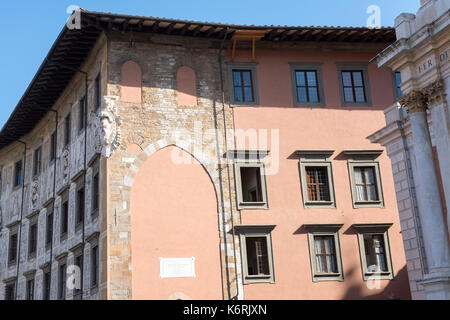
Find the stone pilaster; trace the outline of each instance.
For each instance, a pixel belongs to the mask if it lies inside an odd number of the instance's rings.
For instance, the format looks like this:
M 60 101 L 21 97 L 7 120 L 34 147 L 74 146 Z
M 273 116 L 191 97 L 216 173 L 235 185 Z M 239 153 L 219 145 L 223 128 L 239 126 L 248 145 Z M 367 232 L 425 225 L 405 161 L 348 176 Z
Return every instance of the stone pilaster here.
M 427 90 L 418 91 L 416 89 L 401 99 L 401 103 L 406 104 L 408 108 L 408 113 L 410 118 L 414 143 L 414 151 L 417 167 L 420 168 L 417 172 L 417 184 L 418 188 L 417 193 L 420 216 L 423 228 L 423 232 L 426 252 L 429 265 L 429 274 L 425 275 L 422 284 L 425 289 L 427 299 L 449 299 L 450 279 L 450 249 L 448 239 L 448 235 L 443 211 L 438 179 L 433 153 L 431 139 L 428 126 L 426 110 L 428 97 L 435 99 L 438 98 L 429 95 Z

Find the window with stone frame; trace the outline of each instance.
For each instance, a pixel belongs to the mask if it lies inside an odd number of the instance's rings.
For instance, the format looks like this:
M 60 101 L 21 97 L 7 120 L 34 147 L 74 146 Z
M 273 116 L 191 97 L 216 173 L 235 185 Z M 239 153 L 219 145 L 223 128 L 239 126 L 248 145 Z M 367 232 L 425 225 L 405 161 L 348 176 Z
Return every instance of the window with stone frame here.
M 50 141 L 50 148 L 49 165 L 53 163 L 54 160 L 55 162 L 57 151 L 57 140 L 56 131 L 54 131 L 51 136 Z
M 369 81 L 368 64 L 364 62 L 339 62 L 337 65 L 338 77 L 341 94 L 341 102 L 343 106 L 371 106 L 372 104 Z
M 393 270 L 390 249 L 388 230 L 392 225 L 392 223 L 385 224 L 356 224 L 352 227 L 357 230 L 360 252 L 361 262 L 364 280 L 389 279 L 393 279 Z
M 60 217 L 60 241 L 64 241 L 67 237 L 69 220 L 69 192 L 65 191 L 62 196 L 61 212 Z
M 8 254 L 8 266 L 16 264 L 17 260 L 18 243 L 18 239 L 19 225 L 17 224 L 9 228 L 9 233 Z
M 70 144 L 71 140 L 71 113 L 70 113 L 65 117 L 64 124 L 64 146 L 68 146 Z
M 83 222 L 85 218 L 85 190 L 84 185 L 85 187 L 84 179 L 85 179 L 84 175 L 77 179 L 76 183 L 77 187 L 76 194 L 76 209 L 75 222 L 75 226 L 76 228 L 80 226 Z
M 83 96 L 79 101 L 79 112 L 78 127 L 78 131 L 81 133 L 84 129 L 86 125 L 86 111 L 87 113 L 86 106 L 86 96 Z
M 304 208 L 335 208 L 334 187 L 332 169 L 332 162 L 330 161 L 330 157 L 335 151 L 313 150 L 300 150 L 295 153 L 300 157 L 299 166 L 302 189 Z
M 17 187 L 22 185 L 23 181 L 23 161 L 21 160 L 19 161 L 17 161 L 14 166 L 14 184 L 13 182 L 14 187 Z
M 26 300 L 34 300 L 35 298 L 34 292 L 35 290 L 35 278 L 33 277 L 26 280 Z
M 67 270 L 67 266 L 65 262 L 61 263 L 60 263 L 58 267 L 58 299 L 61 300 L 65 300 L 66 298 L 66 288 Z
M 52 203 L 47 207 L 46 224 L 46 234 L 45 239 L 46 248 L 49 248 L 53 240 L 53 233 L 54 213 L 54 204 Z
M 264 159 L 267 155 L 269 151 L 231 150 L 230 155 L 234 161 L 234 166 L 237 189 L 237 205 L 239 209 L 268 209 L 267 188 L 265 170 Z
M 322 63 L 291 62 L 290 64 L 291 72 L 294 106 L 299 107 L 305 106 L 306 107 L 325 106 L 325 99 L 323 87 L 322 72 Z
M 36 255 L 37 250 L 38 232 L 38 221 L 37 217 L 34 217 L 30 222 L 29 228 L 28 241 L 28 259 L 34 258 Z
M 94 215 L 98 214 L 100 203 L 100 184 L 99 165 L 99 161 L 96 161 L 92 168 L 92 187 L 91 210 L 91 214 Z
M 42 147 L 38 147 L 34 152 L 33 167 L 33 176 L 36 176 L 40 175 L 42 168 Z
M 51 273 L 49 269 L 50 268 L 48 268 L 44 270 L 43 275 L 43 283 L 42 287 L 43 291 L 43 300 L 50 300 L 51 290 Z
M 402 97 L 403 95 L 402 88 L 401 90 L 402 79 L 401 74 L 400 72 L 396 72 L 394 73 L 395 85 L 395 94 L 397 99 Z
M 308 237 L 310 256 L 312 276 L 314 282 L 323 281 L 343 281 L 344 277 L 343 272 L 339 236 L 339 231 L 343 225 L 341 224 L 306 224 L 304 226 L 308 233 Z
M 239 234 L 241 248 L 244 284 L 266 282 L 273 283 L 275 282 L 272 247 L 272 238 L 271 233 L 275 226 L 253 225 L 241 225 L 235 227 Z
M 10 301 L 15 300 L 15 294 L 16 286 L 16 282 L 14 281 L 15 282 L 10 282 L 5 284 L 4 300 L 6 301 Z
M 73 292 L 74 299 L 79 299 L 78 295 L 81 295 L 81 282 L 83 278 L 83 274 L 84 264 L 83 266 L 84 260 L 84 251 L 82 245 L 81 247 L 77 247 L 74 251 L 74 265 L 79 268 L 79 273 L 80 277 L 79 282 L 76 283 L 80 285 L 79 287 L 74 287 Z
M 348 164 L 352 196 L 354 208 L 377 207 L 384 207 L 384 203 L 380 170 L 379 163 L 377 159 L 381 154 L 382 150 L 347 150 L 343 152 L 348 157 Z
M 97 111 L 101 105 L 101 73 L 99 73 L 95 79 L 94 84 L 94 110 Z
M 91 251 L 91 288 L 97 287 L 98 286 L 99 268 L 99 253 L 98 244 L 96 244 L 92 246 Z
M 259 100 L 257 82 L 256 63 L 252 62 L 229 62 L 228 65 L 230 99 L 232 105 L 259 105 Z

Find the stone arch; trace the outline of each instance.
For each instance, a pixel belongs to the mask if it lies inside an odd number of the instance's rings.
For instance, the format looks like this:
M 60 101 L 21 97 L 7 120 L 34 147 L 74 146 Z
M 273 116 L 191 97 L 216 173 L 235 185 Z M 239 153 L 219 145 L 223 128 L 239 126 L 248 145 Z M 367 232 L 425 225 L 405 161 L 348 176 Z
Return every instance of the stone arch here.
M 196 299 L 219 299 L 222 294 L 222 277 L 220 265 L 221 261 L 219 249 L 220 237 L 218 230 L 219 217 L 217 213 L 217 193 L 213 181 L 204 166 L 187 151 L 171 143 L 154 151 L 141 165 L 135 175 L 130 194 L 132 271 L 133 299 L 159 299 L 167 297 L 175 292 L 184 292 Z M 189 258 L 195 256 L 195 278 L 159 279 L 159 258 Z M 200 166 L 189 163 L 184 168 L 173 161 L 174 151 L 181 151 L 194 159 Z M 195 182 L 195 188 L 191 187 Z
M 142 102 L 142 72 L 141 68 L 138 63 L 134 62 L 133 60 L 129 60 L 122 65 L 121 70 L 121 100 L 125 102 L 140 103 Z
M 154 143 L 148 143 L 141 145 L 142 151 L 134 160 L 128 168 L 124 177 L 124 186 L 128 188 L 132 187 L 136 175 L 143 163 L 154 154 L 164 148 L 171 146 L 173 146 L 184 151 L 193 157 L 197 161 L 198 161 L 203 168 L 207 173 L 213 184 L 215 189 L 216 199 L 219 199 L 220 195 L 218 194 L 220 186 L 219 176 L 213 161 L 208 163 L 206 155 L 197 148 L 194 147 L 194 152 L 189 151 L 189 144 L 184 141 L 176 141 L 173 139 L 162 139 Z M 126 207 L 130 209 L 130 200 L 128 196 L 126 200 Z M 219 205 L 221 204 L 217 200 L 217 213 L 220 210 Z
M 193 106 L 197 105 L 197 89 L 196 76 L 195 71 L 191 68 L 187 66 L 181 66 L 177 72 L 177 92 L 178 104 L 180 105 Z

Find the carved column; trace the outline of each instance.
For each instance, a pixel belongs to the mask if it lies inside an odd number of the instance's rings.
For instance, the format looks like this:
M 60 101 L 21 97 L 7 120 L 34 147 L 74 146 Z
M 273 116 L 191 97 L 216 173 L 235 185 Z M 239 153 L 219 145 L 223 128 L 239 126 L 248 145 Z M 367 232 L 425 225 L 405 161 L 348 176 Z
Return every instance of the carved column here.
M 447 103 L 444 83 L 442 80 L 438 80 L 427 87 L 422 91 L 427 95 L 428 101 L 428 108 L 430 109 L 434 136 L 440 168 L 440 170 L 445 197 L 445 201 L 447 210 L 447 226 L 450 235 L 450 216 L 448 213 L 450 209 L 450 129 L 448 104 Z
M 444 217 L 435 163 L 433 156 L 432 144 L 428 126 L 426 110 L 427 110 L 427 95 L 420 91 L 413 91 L 402 98 L 400 102 L 408 107 L 408 112 L 411 124 L 415 158 L 417 170 L 416 184 L 419 213 L 423 230 L 424 241 L 430 273 L 424 276 L 424 281 L 420 282 L 424 286 L 427 299 L 450 299 L 450 250 L 446 224 Z

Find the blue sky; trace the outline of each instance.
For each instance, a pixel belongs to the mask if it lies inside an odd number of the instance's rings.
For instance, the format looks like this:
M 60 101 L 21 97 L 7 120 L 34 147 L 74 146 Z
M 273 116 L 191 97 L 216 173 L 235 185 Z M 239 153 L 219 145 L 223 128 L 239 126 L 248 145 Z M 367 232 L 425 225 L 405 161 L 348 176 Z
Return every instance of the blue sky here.
M 52 0 L 26 1 L 2 1 L 2 18 L 0 22 L 2 45 L 0 52 L 0 59 L 2 74 L 0 81 L 1 94 L 0 111 L 0 129 L 4 125 L 32 79 L 68 17 L 66 10 L 72 4 L 88 10 L 139 15 L 236 24 L 319 26 L 366 26 L 368 15 L 365 10 L 371 5 L 378 5 L 381 9 L 381 25 L 392 26 L 396 16 L 402 12 L 416 13 L 420 0 L 274 0 L 229 0 L 225 1 L 211 0 L 173 0 L 169 1 L 153 0 L 89 0 Z

